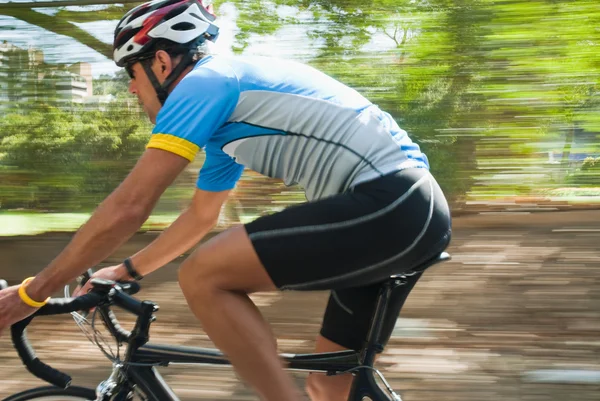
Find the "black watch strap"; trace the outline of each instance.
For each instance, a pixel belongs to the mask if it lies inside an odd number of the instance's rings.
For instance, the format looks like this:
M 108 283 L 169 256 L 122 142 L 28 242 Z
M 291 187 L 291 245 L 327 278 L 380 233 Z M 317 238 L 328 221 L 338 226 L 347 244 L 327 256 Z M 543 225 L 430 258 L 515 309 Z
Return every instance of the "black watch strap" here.
M 142 276 L 134 269 L 133 264 L 130 258 L 126 258 L 123 262 L 124 265 L 130 277 L 138 281 L 144 278 Z

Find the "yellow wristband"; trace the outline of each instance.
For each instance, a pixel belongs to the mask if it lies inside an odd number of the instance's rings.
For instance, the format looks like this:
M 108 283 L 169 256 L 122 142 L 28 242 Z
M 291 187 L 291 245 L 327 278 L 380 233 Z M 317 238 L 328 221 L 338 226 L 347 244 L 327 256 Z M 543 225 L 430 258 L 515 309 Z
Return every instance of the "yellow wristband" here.
M 34 279 L 34 277 L 30 277 L 26 279 L 22 282 L 22 283 L 18 290 L 18 293 L 22 301 L 29 306 L 33 307 L 34 308 L 39 308 L 45 305 L 50 300 L 49 296 L 45 301 L 39 302 L 32 299 L 28 296 L 25 290 L 26 287 L 28 283 Z

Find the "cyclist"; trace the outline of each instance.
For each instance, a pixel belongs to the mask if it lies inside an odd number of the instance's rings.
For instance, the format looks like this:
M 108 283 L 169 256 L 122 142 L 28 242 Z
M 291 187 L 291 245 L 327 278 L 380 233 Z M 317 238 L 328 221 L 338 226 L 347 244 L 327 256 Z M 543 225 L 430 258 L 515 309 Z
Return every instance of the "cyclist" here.
M 117 65 L 125 67 L 131 76 L 129 91 L 137 97 L 155 127 L 144 153 L 123 183 L 105 199 L 60 255 L 32 280 L 0 292 L 0 330 L 32 313 L 48 297 L 91 265 L 101 262 L 135 233 L 148 217 L 158 199 L 201 148 L 207 153 L 190 206 L 155 241 L 117 266 L 101 269 L 95 276 L 118 280 L 138 279 L 158 269 L 197 244 L 216 223 L 222 205 L 246 167 L 264 175 L 283 179 L 286 184 L 299 183 L 305 190 L 308 202 L 227 230 L 198 247 L 179 270 L 180 285 L 187 302 L 216 346 L 228 356 L 240 376 L 266 400 L 301 400 L 301 393 L 282 366 L 271 330 L 247 294 L 259 291 L 292 290 L 332 290 L 316 345 L 317 352 L 362 348 L 380 281 L 437 254 L 449 244 L 451 228 L 450 213 L 442 191 L 430 173 L 428 159 L 391 117 L 352 89 L 308 66 L 272 58 L 207 55 L 201 44 L 217 39 L 218 31 L 214 15 L 197 0 L 155 0 L 132 9 L 119 22 L 115 32 L 114 57 Z M 350 389 L 351 375 L 330 377 L 315 373 L 308 378 L 307 390 L 313 400 L 346 400 Z M 388 339 L 395 320 L 394 316 L 382 337 Z

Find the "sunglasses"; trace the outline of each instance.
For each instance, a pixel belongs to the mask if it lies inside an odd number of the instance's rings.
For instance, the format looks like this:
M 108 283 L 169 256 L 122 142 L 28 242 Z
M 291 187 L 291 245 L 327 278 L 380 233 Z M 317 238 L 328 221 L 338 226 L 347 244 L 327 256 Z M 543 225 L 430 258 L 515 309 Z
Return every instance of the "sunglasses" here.
M 154 58 L 154 54 L 150 54 L 150 55 L 143 57 L 138 58 L 131 60 L 127 63 L 126 63 L 124 67 L 130 79 L 134 79 L 134 74 L 133 67 L 136 63 L 145 61 L 146 60 Z
M 124 67 L 130 79 L 134 79 L 133 65 L 137 62 L 137 61 L 135 62 L 126 64 Z

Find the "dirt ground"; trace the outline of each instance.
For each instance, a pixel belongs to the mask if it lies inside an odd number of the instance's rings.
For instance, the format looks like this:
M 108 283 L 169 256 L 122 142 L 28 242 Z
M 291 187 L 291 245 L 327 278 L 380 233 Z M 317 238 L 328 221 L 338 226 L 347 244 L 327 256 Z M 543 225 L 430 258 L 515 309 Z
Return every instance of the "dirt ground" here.
M 413 291 L 397 324 L 391 342 L 377 365 L 406 401 L 457 400 L 600 401 L 600 214 L 599 210 L 543 213 L 491 213 L 458 217 L 454 223 L 454 236 L 450 250 L 453 260 L 427 272 Z M 69 317 L 39 319 L 27 330 L 40 358 L 73 375 L 74 384 L 94 387 L 107 376 L 110 365 L 98 349 L 87 341 Z M 309 352 L 313 347 L 327 297 L 326 293 L 257 294 L 253 298 L 274 328 L 282 352 Z M 152 332 L 152 342 L 211 347 L 210 341 L 187 309 L 176 280 L 175 262 L 144 280 L 140 297 L 158 302 L 162 306 Z M 160 368 L 167 381 L 182 400 L 258 400 L 237 378 L 230 368 L 178 367 Z M 42 268 L 69 240 L 69 234 L 50 234 L 33 237 L 0 238 L 0 276 L 13 284 Z M 24 370 L 5 334 L 0 340 L 0 398 L 42 383 Z M 155 233 L 138 234 L 107 263 L 116 262 L 150 241 Z M 300 385 L 306 376 L 295 373 Z

